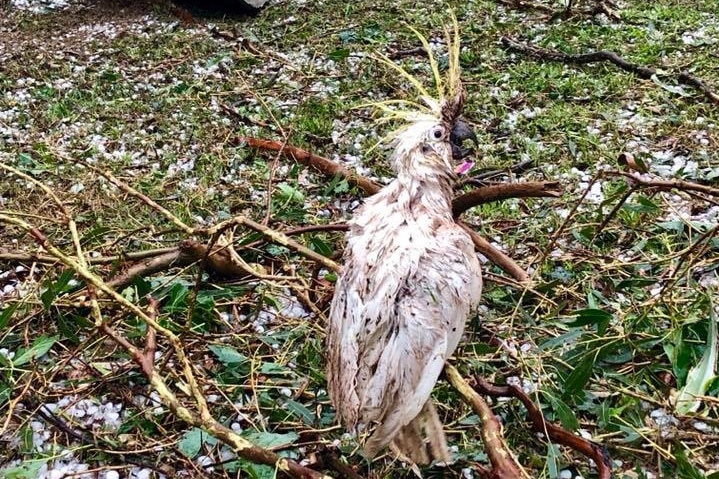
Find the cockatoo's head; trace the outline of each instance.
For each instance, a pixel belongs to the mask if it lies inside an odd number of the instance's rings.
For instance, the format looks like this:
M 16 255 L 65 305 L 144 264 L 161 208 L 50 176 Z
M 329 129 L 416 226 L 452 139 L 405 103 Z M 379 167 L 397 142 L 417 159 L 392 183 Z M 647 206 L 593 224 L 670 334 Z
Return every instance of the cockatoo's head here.
M 470 139 L 476 144 L 478 138 L 461 116 L 466 94 L 460 80 L 459 49 L 460 45 L 457 20 L 452 15 L 454 30 L 453 37 L 446 30 L 448 66 L 444 79 L 440 74 L 438 64 L 426 39 L 417 31 L 413 30 L 423 44 L 427 52 L 436 87 L 436 95 L 432 95 L 422 85 L 419 80 L 385 56 L 379 56 L 377 60 L 389 66 L 410 82 L 420 94 L 421 102 L 398 100 L 375 103 L 374 105 L 383 112 L 382 121 L 401 120 L 406 124 L 391 135 L 394 151 L 391 164 L 398 174 L 422 177 L 434 176 L 453 177 L 458 165 L 472 150 L 464 147 L 464 141 Z
M 392 165 L 398 174 L 407 174 L 415 176 L 437 175 L 450 177 L 454 177 L 460 163 L 472 152 L 472 148 L 465 148 L 464 140 L 472 140 L 476 145 L 477 141 L 476 135 L 466 122 L 461 119 L 459 115 L 463 102 L 463 91 L 457 93 L 456 102 L 443 102 L 438 115 L 425 114 L 420 115 L 399 131 L 394 140 L 394 152 L 392 156 Z

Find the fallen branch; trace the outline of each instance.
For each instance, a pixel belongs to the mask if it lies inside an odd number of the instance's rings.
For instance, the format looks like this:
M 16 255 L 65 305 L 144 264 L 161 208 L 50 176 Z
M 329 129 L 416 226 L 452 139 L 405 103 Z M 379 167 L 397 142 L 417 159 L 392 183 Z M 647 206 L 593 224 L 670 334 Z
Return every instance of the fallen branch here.
M 122 289 L 131 283 L 134 279 L 149 276 L 158 272 L 164 271 L 172 267 L 186 267 L 195 263 L 201 264 L 204 270 L 226 278 L 241 279 L 253 276 L 251 272 L 233 260 L 228 248 L 216 248 L 209 254 L 207 247 L 193 240 L 184 240 L 175 248 L 166 253 L 145 260 L 134 264 L 126 268 L 118 275 L 107 281 L 107 285 L 116 290 Z
M 288 248 L 328 268 L 336 271 L 339 267 L 335 262 L 296 242 L 281 232 L 277 231 L 244 216 L 237 216 L 208 228 L 191 227 L 175 215 L 155 201 L 117 178 L 109 171 L 100 169 L 86 163 L 85 166 L 101 175 L 121 190 L 137 198 L 161 214 L 181 230 L 190 235 L 198 235 L 211 237 L 219 234 L 235 226 L 244 226 L 260 233 L 272 241 Z M 286 152 L 290 151 L 290 147 L 283 148 L 282 144 L 272 142 L 278 144 L 278 149 Z
M 381 186 L 375 182 L 364 177 L 333 161 L 318 155 L 315 155 L 302 149 L 289 145 L 284 146 L 279 142 L 251 137 L 238 137 L 233 143 L 240 144 L 244 143 L 253 148 L 268 151 L 283 152 L 285 156 L 293 159 L 302 164 L 313 168 L 324 175 L 331 176 L 339 175 L 348 181 L 352 185 L 362 189 L 366 194 L 371 195 L 376 193 L 380 190 Z
M 545 197 L 556 198 L 561 196 L 562 192 L 559 182 L 553 181 L 544 181 L 540 182 L 503 183 L 481 187 L 455 197 L 452 204 L 454 217 L 457 218 L 467 210 L 475 206 L 501 200 L 512 198 L 535 197 Z
M 604 174 L 612 176 L 623 176 L 627 178 L 635 184 L 645 188 L 655 188 L 664 191 L 675 189 L 685 191 L 691 191 L 703 193 L 715 197 L 719 197 L 719 188 L 717 188 L 695 182 L 685 180 L 675 179 L 663 180 L 665 179 L 652 179 L 640 174 L 630 172 L 616 171 L 608 171 Z
M 492 467 L 491 471 L 484 470 L 480 471 L 486 479 L 518 479 L 522 478 L 529 479 L 530 477 L 518 463 L 511 453 L 503 438 L 501 424 L 484 399 L 467 383 L 454 366 L 446 364 L 444 370 L 445 375 L 449 382 L 480 417 L 481 425 L 480 431 L 484 444 L 484 448 Z
M 547 49 L 519 42 L 503 35 L 499 40 L 505 48 L 522 53 L 540 60 L 558 62 L 569 64 L 582 65 L 606 61 L 625 71 L 632 73 L 645 80 L 649 80 L 656 76 L 664 76 L 673 77 L 678 83 L 693 87 L 702 93 L 712 103 L 719 104 L 719 95 L 707 86 L 704 82 L 685 71 L 677 75 L 665 75 L 658 73 L 656 69 L 628 62 L 613 51 L 602 50 L 581 54 L 569 54 L 556 50 Z
M 513 397 L 520 400 L 527 410 L 529 417 L 532 422 L 532 427 L 535 432 L 548 435 L 550 440 L 579 452 L 593 460 L 597 467 L 600 479 L 609 479 L 611 475 L 611 461 L 604 446 L 587 440 L 568 431 L 556 425 L 546 422 L 540 410 L 520 387 L 511 385 L 504 386 L 494 385 L 480 377 L 475 377 L 476 384 L 475 388 L 479 393 L 495 397 Z
M 427 50 L 423 47 L 408 48 L 410 49 L 399 50 L 389 49 L 387 57 L 393 60 L 396 60 L 408 57 L 414 57 L 427 58 Z
M 520 283 L 529 283 L 531 279 L 527 272 L 523 269 L 507 255 L 498 249 L 494 247 L 477 233 L 462 222 L 457 222 L 469 235 L 476 249 L 490 261 L 498 266 Z
M 482 169 L 477 173 L 471 176 L 467 176 L 456 182 L 455 189 L 468 184 L 483 187 L 486 181 L 493 178 L 511 173 L 514 174 L 520 174 L 533 168 L 536 166 L 536 162 L 532 159 L 525 159 L 506 168 L 496 168 Z
M 178 249 L 174 247 L 169 247 L 165 248 L 161 248 L 125 253 L 118 255 L 92 257 L 86 259 L 87 263 L 93 265 L 110 264 L 128 260 L 133 261 L 156 257 L 167 253 L 174 252 Z M 19 262 L 25 262 L 47 264 L 53 264 L 59 262 L 54 256 L 37 253 L 29 253 L 14 251 L 0 252 L 0 260 Z

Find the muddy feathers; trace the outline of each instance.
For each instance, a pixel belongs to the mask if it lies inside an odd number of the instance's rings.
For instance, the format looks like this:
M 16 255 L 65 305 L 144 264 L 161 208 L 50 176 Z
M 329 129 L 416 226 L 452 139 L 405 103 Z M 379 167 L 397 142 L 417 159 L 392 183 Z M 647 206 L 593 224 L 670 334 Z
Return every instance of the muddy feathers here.
M 436 98 L 431 98 L 418 81 L 387 59 L 382 59 L 414 84 L 425 103 L 387 102 L 377 105 L 389 118 L 405 120 L 408 124 L 393 135 L 394 151 L 390 160 L 397 177 L 356 211 L 350 223 L 342 273 L 338 280 L 331 308 L 328 332 L 328 378 L 331 397 L 339 419 L 349 430 L 363 434 L 365 455 L 370 458 L 389 445 L 398 453 L 417 463 L 426 463 L 433 459 L 448 461 L 449 457 L 441 423 L 429 396 L 447 359 L 454 351 L 463 332 L 465 322 L 477 306 L 481 290 L 481 271 L 471 240 L 453 220 L 451 206 L 454 173 L 453 152 L 462 151 L 451 141 L 462 140 L 468 130 L 459 118 L 464 100 L 464 91 L 459 79 L 458 36 L 455 22 L 454 38 L 448 38 L 449 71 L 445 82 L 440 76 L 436 61 L 428 50 L 437 89 Z M 465 132 L 457 138 L 457 130 Z

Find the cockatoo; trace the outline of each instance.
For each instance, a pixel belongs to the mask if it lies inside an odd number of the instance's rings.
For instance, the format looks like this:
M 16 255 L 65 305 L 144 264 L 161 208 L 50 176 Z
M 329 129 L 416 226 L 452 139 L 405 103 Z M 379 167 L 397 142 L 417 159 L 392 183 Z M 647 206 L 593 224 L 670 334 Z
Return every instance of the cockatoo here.
M 448 33 L 448 72 L 446 81 L 442 81 L 437 64 L 425 39 L 415 31 L 427 50 L 438 93 L 434 100 L 417 80 L 386 57 L 379 58 L 410 81 L 419 91 L 426 106 L 412 102 L 385 102 L 377 106 L 392 118 L 405 120 L 408 124 L 394 134 L 394 150 L 390 160 L 397 177 L 364 203 L 354 214 L 346 238 L 347 244 L 330 311 L 327 343 L 329 392 L 340 421 L 350 430 L 364 435 L 364 456 L 371 458 L 386 447 L 420 465 L 434 460 L 450 461 L 443 428 L 430 396 L 446 361 L 454 351 L 463 333 L 465 323 L 478 305 L 482 284 L 480 264 L 469 235 L 455 223 L 452 213 L 453 183 L 456 177 L 453 159 L 464 153 L 462 139 L 477 137 L 459 118 L 466 95 L 459 79 L 459 45 L 457 24 L 455 19 L 453 40 Z

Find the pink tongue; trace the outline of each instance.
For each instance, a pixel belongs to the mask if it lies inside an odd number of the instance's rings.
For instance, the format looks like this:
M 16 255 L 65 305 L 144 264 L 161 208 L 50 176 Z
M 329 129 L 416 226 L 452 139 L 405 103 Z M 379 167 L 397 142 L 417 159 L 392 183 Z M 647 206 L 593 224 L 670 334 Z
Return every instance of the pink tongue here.
M 455 172 L 460 175 L 463 175 L 467 173 L 474 166 L 474 162 L 468 161 L 464 161 L 463 163 L 457 166 Z

